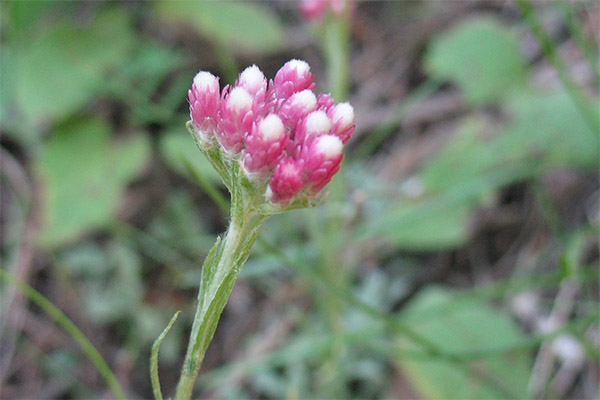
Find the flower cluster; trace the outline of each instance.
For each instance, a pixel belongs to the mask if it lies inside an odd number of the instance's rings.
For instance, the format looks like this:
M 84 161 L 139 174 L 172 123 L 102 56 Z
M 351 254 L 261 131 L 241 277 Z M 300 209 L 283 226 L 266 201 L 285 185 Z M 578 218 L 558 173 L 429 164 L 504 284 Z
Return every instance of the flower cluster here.
M 263 73 L 255 64 L 241 72 L 234 86 L 226 86 L 220 91 L 219 79 L 208 72 L 201 71 L 195 77 L 188 93 L 191 117 L 195 132 L 206 143 L 218 143 L 228 158 L 237 162 L 251 181 L 265 186 L 264 196 L 273 203 L 285 206 L 297 197 L 311 199 L 328 183 L 339 169 L 343 157 L 342 149 L 354 130 L 354 110 L 349 103 L 334 104 L 333 98 L 328 94 L 314 95 L 313 75 L 307 62 L 293 59 L 287 62 L 277 73 L 274 79 L 268 82 Z
M 355 6 L 355 0 L 301 0 L 300 7 L 302 14 L 308 19 L 313 21 L 322 19 L 328 10 L 330 12 L 335 16 L 339 16 L 345 13 L 348 7 L 350 8 L 350 12 L 352 12 Z

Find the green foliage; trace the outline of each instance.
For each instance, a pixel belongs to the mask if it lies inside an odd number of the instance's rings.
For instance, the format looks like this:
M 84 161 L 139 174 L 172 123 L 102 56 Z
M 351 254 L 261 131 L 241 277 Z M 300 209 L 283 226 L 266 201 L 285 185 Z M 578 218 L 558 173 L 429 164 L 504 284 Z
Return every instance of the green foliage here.
M 482 117 L 465 118 L 445 147 L 400 188 L 385 197 L 392 204 L 374 209 L 371 215 L 359 229 L 359 239 L 380 236 L 398 247 L 414 250 L 428 250 L 459 247 L 469 239 L 468 225 L 474 211 L 490 199 L 494 192 L 507 184 L 538 176 L 557 168 L 572 167 L 597 168 L 599 160 L 599 140 L 579 112 L 572 98 L 564 91 L 541 93 L 528 88 L 524 83 L 525 73 L 524 64 L 512 34 L 492 19 L 479 19 L 465 22 L 434 42 L 426 56 L 427 64 L 435 77 L 453 79 L 465 93 L 468 101 L 477 105 L 487 105 L 491 100 L 498 101 L 511 120 L 499 129 Z M 405 193 L 408 185 L 419 188 L 416 193 Z M 378 188 L 385 193 L 391 190 Z M 402 195 L 398 202 L 398 190 Z
M 149 40 L 136 40 L 137 44 L 134 50 L 129 53 L 119 69 L 106 84 L 104 90 L 114 98 L 118 99 L 127 105 L 130 112 L 128 116 L 134 126 L 153 123 L 173 123 L 177 109 L 181 104 L 192 77 L 185 74 L 174 75 L 167 88 L 161 91 L 161 84 L 164 84 L 165 78 L 181 67 L 185 60 L 184 54 L 180 51 L 165 46 Z
M 508 93 L 510 89 L 524 84 L 525 72 L 524 64 L 514 35 L 492 18 L 483 19 L 477 18 L 462 23 L 434 41 L 425 59 L 426 67 L 434 77 L 441 79 L 449 79 L 454 81 L 463 89 L 466 99 L 472 104 L 477 104 L 501 98 Z
M 117 141 L 111 139 L 109 128 L 103 120 L 87 118 L 67 123 L 57 129 L 54 136 L 46 143 L 38 162 L 38 169 L 44 184 L 44 191 L 47 201 L 44 208 L 45 222 L 40 238 L 45 245 L 54 246 L 76 237 L 89 229 L 108 226 L 114 216 L 120 197 L 128 182 L 139 173 L 142 166 L 146 163 L 149 153 L 149 146 L 146 138 L 140 135 Z
M 280 22 L 270 10 L 257 3 L 253 3 L 221 1 L 162 1 L 157 4 L 156 10 L 162 16 L 177 23 L 185 23 L 215 41 L 217 46 L 222 45 L 230 46 L 244 52 L 260 52 L 276 50 L 282 46 L 285 32 Z
M 488 349 L 492 346 L 500 348 L 514 346 L 522 343 L 524 337 L 508 316 L 475 299 L 454 299 L 451 293 L 439 288 L 433 288 L 424 291 L 407 306 L 403 313 L 404 321 L 411 326 L 413 330 L 437 345 L 443 351 L 450 354 L 458 352 L 473 352 L 479 349 Z M 401 350 L 397 362 L 413 383 L 420 396 L 433 399 L 440 398 L 481 399 L 505 399 L 507 389 L 513 398 L 526 398 L 530 369 L 530 364 L 527 353 L 523 351 L 504 354 L 491 354 L 470 364 L 481 374 L 488 377 L 494 384 L 487 382 L 475 374 L 468 374 L 447 361 L 426 355 L 418 356 L 409 354 L 402 356 L 402 351 L 419 350 L 405 336 L 398 339 Z M 443 306 L 443 312 L 438 311 Z
M 597 225 L 580 225 L 585 210 L 593 224 L 595 203 L 575 207 L 578 215 L 567 227 L 538 221 L 540 214 L 557 212 L 548 204 L 535 204 L 538 187 L 544 188 L 546 173 L 565 169 L 591 177 L 599 166 L 599 137 L 582 105 L 590 93 L 575 99 L 568 67 L 558 72 L 565 88 L 535 89 L 515 34 L 524 19 L 510 26 L 493 17 L 462 19 L 450 30 L 433 34 L 424 55 L 407 61 L 430 77 L 418 88 L 411 87 L 394 120 L 353 144 L 322 208 L 289 212 L 270 219 L 239 276 L 251 297 L 238 296 L 225 318 L 245 337 L 217 341 L 226 346 L 236 342 L 236 358 L 200 375 L 201 390 L 210 390 L 217 398 L 392 398 L 394 366 L 419 398 L 524 398 L 532 360 L 540 345 L 565 332 L 580 340 L 591 360 L 597 359 L 597 349 L 586 338 L 589 322 L 597 323 L 596 265 L 585 265 L 593 260 Z M 162 382 L 172 395 L 172 370 L 179 372 L 202 264 L 225 223 L 229 206 L 221 179 L 185 132 L 186 92 L 196 71 L 210 64 L 223 82 L 232 83 L 238 62 L 271 67 L 285 57 L 317 57 L 314 46 L 294 47 L 290 55 L 286 40 L 292 36 L 275 12 L 282 7 L 247 1 L 161 1 L 156 3 L 5 1 L 0 4 L 0 134 L 3 148 L 24 171 L 18 210 L 12 210 L 11 163 L 2 163 L 2 215 L 8 209 L 1 278 L 19 262 L 29 224 L 29 188 L 39 184 L 42 217 L 39 238 L 49 257 L 43 257 L 43 274 L 30 275 L 56 304 L 76 298 L 78 307 L 68 308 L 74 319 L 88 324 L 86 330 L 110 365 L 117 360 L 133 367 L 122 383 L 147 379 L 147 360 L 152 342 L 178 308 L 184 311 L 160 346 Z M 509 184 L 524 182 L 535 242 L 523 231 L 512 248 L 524 263 L 514 267 L 515 276 L 454 291 L 418 288 L 415 283 L 430 271 L 423 260 L 472 257 L 470 241 L 483 244 L 471 233 L 477 210 L 507 212 L 498 195 Z M 380 182 L 366 157 L 373 156 L 383 161 L 386 150 L 373 154 L 404 119 L 449 82 L 464 94 L 461 110 L 439 151 L 412 170 L 403 182 Z M 503 303 L 524 290 L 537 294 L 542 291 L 540 316 L 550 311 L 551 296 L 564 283 L 579 287 L 569 322 L 550 334 L 522 333 L 503 310 Z M 85 361 L 78 348 L 37 348 L 26 331 L 15 342 L 48 377 L 48 386 L 65 387 L 62 397 L 93 397 L 99 389 L 77 373 Z M 324 91 L 363 93 L 373 78 L 351 82 L 346 61 L 364 38 L 342 22 L 324 27 L 323 62 L 313 69 L 330 80 Z M 206 326 L 213 329 L 238 270 L 216 280 L 214 266 L 222 256 L 223 241 L 208 256 L 202 300 Z M 29 298 L 65 328 L 96 365 L 119 397 L 119 387 L 108 366 L 85 337 L 61 312 L 38 293 L 16 283 Z M 175 172 L 190 179 L 169 181 L 174 175 L 163 171 L 134 186 L 144 205 L 130 221 L 116 220 L 117 210 L 132 206 L 122 201 L 129 186 L 149 162 L 151 141 L 158 156 Z M 586 4 L 564 10 L 597 76 L 597 49 L 578 19 Z M 552 48 L 554 37 L 541 44 L 551 65 L 559 67 L 562 53 Z M 238 313 L 239 298 L 252 304 L 251 323 L 229 317 Z M 208 40 L 218 61 L 204 60 L 197 65 L 197 52 Z M 127 396 L 150 396 L 150 385 L 126 386 Z M 509 270 L 512 254 L 502 255 L 502 268 Z M 478 254 L 466 263 L 479 272 Z M 570 45 L 575 44 L 566 29 L 559 34 Z M 417 2 L 401 12 L 422 12 Z M 160 160 L 153 159 L 152 172 L 163 166 Z M 496 255 L 489 256 L 492 276 Z
M 35 126 L 44 121 L 63 118 L 84 105 L 102 86 L 110 71 L 117 68 L 133 44 L 129 17 L 122 9 L 114 8 L 100 13 L 90 28 L 84 29 L 67 22 L 56 24 L 26 47 L 18 50 L 19 56 L 17 60 L 17 101 L 25 119 Z
M 547 93 L 536 93 L 526 92 L 509 100 L 508 107 L 509 111 L 513 117 L 513 122 L 508 125 L 504 132 L 504 137 L 497 140 L 498 146 L 509 159 L 510 152 L 522 157 L 529 157 L 544 164 L 548 169 L 567 166 L 572 167 L 597 168 L 600 158 L 600 143 L 598 133 L 592 130 L 582 117 L 569 95 L 564 90 Z M 599 110 L 597 102 L 595 109 Z

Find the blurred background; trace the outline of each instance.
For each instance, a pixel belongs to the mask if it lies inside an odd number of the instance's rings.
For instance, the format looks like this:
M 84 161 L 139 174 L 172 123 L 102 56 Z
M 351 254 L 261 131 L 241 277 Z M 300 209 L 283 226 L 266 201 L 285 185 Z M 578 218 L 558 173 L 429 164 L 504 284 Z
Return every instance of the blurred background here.
M 187 342 L 204 256 L 227 224 L 228 194 L 183 126 L 189 118 L 187 91 L 197 70 L 209 70 L 231 84 L 242 69 L 256 63 L 270 78 L 291 57 L 310 63 L 319 91 L 332 92 L 337 101 L 349 100 L 356 110 L 357 128 L 325 205 L 317 209 L 290 212 L 270 218 L 232 294 L 202 368 L 196 391 L 198 398 L 244 399 L 367 398 L 557 398 L 598 399 L 600 365 L 598 227 L 600 220 L 598 39 L 600 35 L 600 7 L 596 1 L 443 1 L 343 2 L 344 12 L 303 13 L 296 1 L 98 2 L 3 1 L 0 5 L 0 187 L 1 289 L 0 394 L 1 398 L 55 399 L 114 398 L 104 374 L 88 356 L 67 317 L 85 334 L 115 375 L 128 398 L 152 398 L 148 367 L 151 345 L 177 310 L 183 310 L 160 349 L 160 374 L 164 395 L 173 395 Z

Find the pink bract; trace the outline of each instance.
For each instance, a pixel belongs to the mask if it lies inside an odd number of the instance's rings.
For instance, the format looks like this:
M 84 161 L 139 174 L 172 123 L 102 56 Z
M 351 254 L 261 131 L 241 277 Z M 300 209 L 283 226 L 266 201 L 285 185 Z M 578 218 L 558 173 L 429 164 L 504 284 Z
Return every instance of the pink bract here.
M 342 148 L 349 139 L 355 128 L 353 107 L 348 103 L 335 104 L 330 94 L 315 95 L 313 77 L 308 64 L 304 61 L 294 59 L 287 62 L 276 74 L 273 80 L 268 81 L 260 69 L 254 65 L 247 68 L 240 74 L 234 86 L 225 86 L 221 92 L 218 78 L 207 72 L 202 71 L 197 74 L 189 91 L 190 115 L 196 132 L 205 143 L 217 143 L 231 159 L 238 160 L 249 179 L 267 187 L 265 195 L 271 202 L 285 206 L 297 196 L 312 198 L 328 183 L 339 169 L 343 157 Z

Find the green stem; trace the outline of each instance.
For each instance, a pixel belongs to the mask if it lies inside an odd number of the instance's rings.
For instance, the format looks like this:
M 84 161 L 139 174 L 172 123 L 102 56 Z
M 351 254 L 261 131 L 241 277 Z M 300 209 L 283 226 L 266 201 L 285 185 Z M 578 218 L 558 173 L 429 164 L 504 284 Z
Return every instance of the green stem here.
M 340 16 L 338 17 L 330 15 L 324 25 L 324 34 L 322 43 L 328 83 L 332 95 L 338 102 L 346 100 L 348 95 L 349 73 L 349 54 L 350 22 L 349 15 Z
M 243 198 L 234 194 L 232 199 L 231 212 L 232 217 L 227 231 L 222 242 L 218 239 L 204 262 L 196 312 L 193 323 L 188 347 L 179 381 L 176 389 L 175 400 L 184 400 L 190 399 L 193 387 L 209 344 L 215 332 L 217 325 L 242 266 L 248 258 L 252 246 L 260 231 L 260 225 L 268 218 L 255 212 L 244 202 Z
M 350 6 L 346 3 L 346 12 L 342 15 L 329 15 L 323 26 L 322 48 L 325 61 L 328 85 L 332 95 L 338 101 L 347 100 L 349 89 Z M 347 397 L 340 379 L 340 366 L 342 362 L 345 346 L 342 339 L 343 333 L 343 300 L 331 292 L 327 291 L 322 294 L 322 306 L 328 318 L 329 327 L 336 339 L 327 360 L 322 367 L 321 380 L 320 384 L 326 396 L 340 398 Z M 326 218 L 320 219 L 324 224 L 318 222 L 316 213 L 312 213 L 312 231 L 315 241 L 320 244 L 322 257 L 322 277 L 324 281 L 334 285 L 340 282 L 346 282 L 348 273 L 339 265 L 337 255 L 340 241 L 333 238 L 340 235 L 342 221 L 339 215 L 328 213 Z M 330 201 L 342 201 L 345 192 L 342 180 L 338 177 L 329 184 L 330 196 Z

